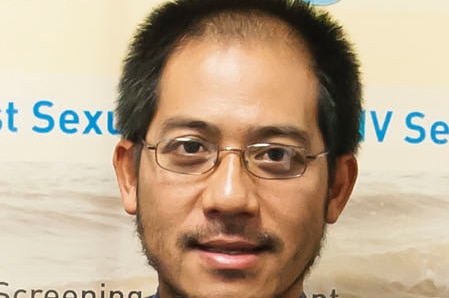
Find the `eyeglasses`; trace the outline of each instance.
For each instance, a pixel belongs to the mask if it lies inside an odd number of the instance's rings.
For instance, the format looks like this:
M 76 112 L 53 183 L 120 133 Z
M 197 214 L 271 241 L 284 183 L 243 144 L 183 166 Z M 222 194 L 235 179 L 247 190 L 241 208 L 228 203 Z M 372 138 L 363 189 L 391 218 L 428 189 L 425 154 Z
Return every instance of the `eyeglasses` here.
M 190 137 L 180 137 L 172 139 L 164 139 L 160 141 L 155 145 L 150 145 L 146 141 L 142 141 L 147 150 L 155 150 L 155 160 L 160 167 L 169 171 L 182 174 L 198 175 L 203 174 L 211 170 L 220 163 L 219 153 L 223 151 L 240 153 L 241 161 L 245 169 L 254 176 L 264 179 L 285 179 L 298 177 L 304 174 L 307 168 L 307 164 L 311 161 L 329 154 L 325 151 L 314 155 L 308 155 L 305 148 L 277 143 L 258 143 L 247 146 L 243 149 L 228 147 L 221 148 L 214 144 L 200 138 Z

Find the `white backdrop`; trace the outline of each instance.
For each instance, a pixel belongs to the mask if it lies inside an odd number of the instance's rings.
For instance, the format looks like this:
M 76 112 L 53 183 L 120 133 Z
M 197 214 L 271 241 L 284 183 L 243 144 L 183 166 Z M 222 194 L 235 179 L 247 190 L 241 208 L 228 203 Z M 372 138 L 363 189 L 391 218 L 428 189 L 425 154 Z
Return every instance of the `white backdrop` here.
M 141 255 L 132 220 L 122 211 L 110 161 L 113 147 L 118 138 L 113 126 L 113 110 L 121 63 L 136 26 L 158 1 L 122 1 L 115 0 L 77 1 L 43 0 L 0 0 L 0 240 L 0 298 L 30 298 L 32 289 L 42 289 L 35 298 L 81 297 L 83 290 L 94 289 L 97 298 L 119 288 L 124 297 L 150 294 L 155 288 L 155 275 Z M 422 1 L 418 0 L 342 0 L 326 7 L 344 25 L 360 56 L 365 87 L 364 137 L 359 158 L 361 174 L 352 200 L 339 223 L 331 228 L 322 259 L 307 282 L 307 294 L 330 298 L 333 292 L 345 297 L 449 297 L 449 237 L 447 232 L 449 221 L 449 75 L 449 42 L 446 37 L 449 26 L 449 2 L 445 0 Z

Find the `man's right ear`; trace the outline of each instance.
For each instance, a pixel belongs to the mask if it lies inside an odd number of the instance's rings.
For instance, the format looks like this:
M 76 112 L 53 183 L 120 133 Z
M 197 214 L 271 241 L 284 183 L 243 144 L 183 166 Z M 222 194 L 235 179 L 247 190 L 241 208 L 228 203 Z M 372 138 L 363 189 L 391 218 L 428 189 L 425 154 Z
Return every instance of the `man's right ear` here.
M 115 148 L 113 156 L 113 164 L 115 171 L 119 187 L 121 194 L 123 206 L 127 213 L 131 214 L 135 214 L 137 209 L 137 180 L 135 168 L 134 147 L 134 143 L 128 140 L 121 139 L 118 143 Z

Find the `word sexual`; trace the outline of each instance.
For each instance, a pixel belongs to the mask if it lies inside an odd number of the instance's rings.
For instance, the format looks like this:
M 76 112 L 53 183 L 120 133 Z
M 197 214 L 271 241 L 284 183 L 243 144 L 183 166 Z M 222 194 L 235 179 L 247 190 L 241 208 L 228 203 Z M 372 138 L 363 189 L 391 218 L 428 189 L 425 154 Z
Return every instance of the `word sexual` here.
M 114 128 L 114 114 L 112 111 L 92 110 L 60 109 L 54 102 L 47 100 L 41 100 L 34 103 L 31 108 L 32 119 L 26 119 L 25 123 L 29 123 L 28 128 L 23 128 L 19 127 L 19 119 L 22 113 L 14 102 L 8 102 L 5 109 L 0 107 L 0 132 L 5 131 L 12 133 L 18 133 L 26 129 L 31 129 L 32 132 L 39 134 L 47 134 L 58 131 L 63 134 L 104 135 L 116 135 L 120 133 Z M 26 117 L 29 118 L 29 112 Z

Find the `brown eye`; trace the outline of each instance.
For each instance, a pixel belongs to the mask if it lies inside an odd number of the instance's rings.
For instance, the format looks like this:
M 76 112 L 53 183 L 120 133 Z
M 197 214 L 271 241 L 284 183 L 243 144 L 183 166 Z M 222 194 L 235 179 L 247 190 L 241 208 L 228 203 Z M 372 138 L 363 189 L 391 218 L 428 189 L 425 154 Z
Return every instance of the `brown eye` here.
M 204 153 L 209 150 L 208 145 L 200 140 L 192 139 L 176 138 L 178 139 L 166 140 L 160 144 L 161 153 L 166 154 L 170 154 L 191 155 L 200 154 Z
M 275 161 L 281 161 L 284 157 L 286 153 L 284 149 L 280 148 L 274 148 L 267 150 L 266 154 L 270 160 Z
M 199 152 L 200 148 L 201 150 L 202 145 L 201 143 L 194 141 L 187 141 L 182 144 L 182 146 L 185 152 L 191 154 Z
M 256 148 L 254 153 L 256 153 L 254 157 L 257 160 L 265 162 L 284 162 L 290 160 L 292 156 L 292 154 L 291 150 L 287 147 L 269 145 L 265 147 Z

